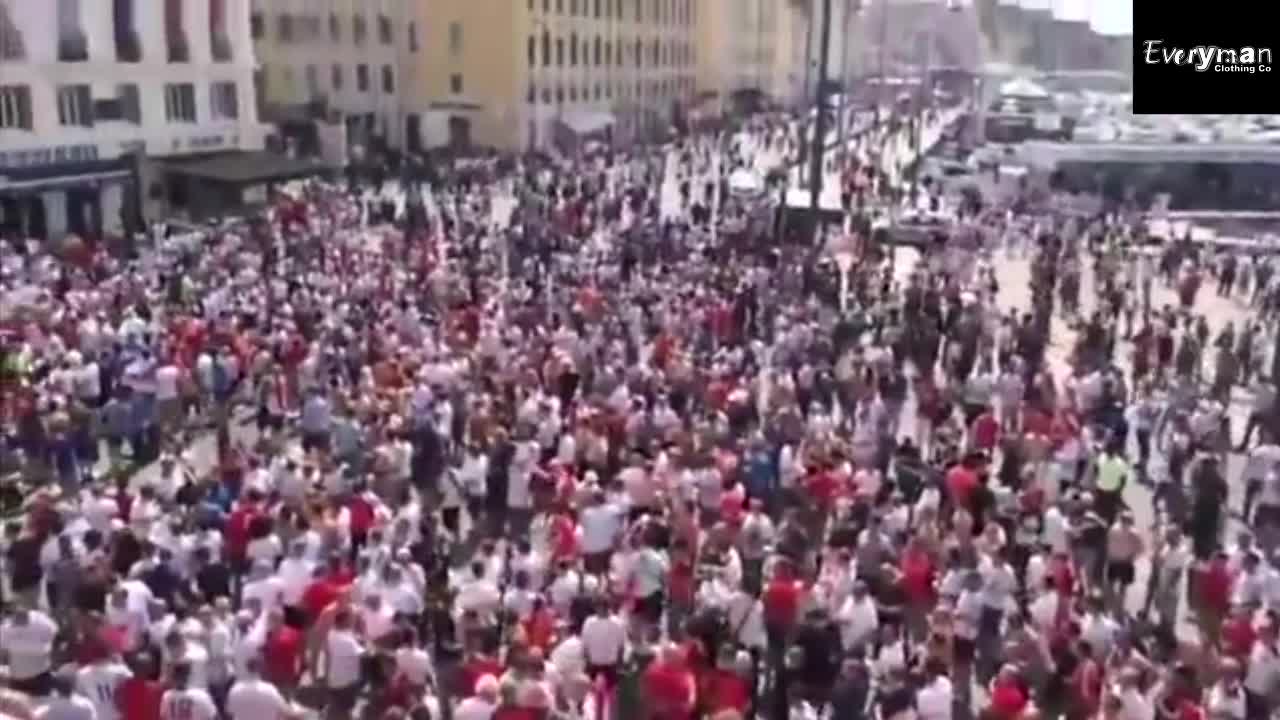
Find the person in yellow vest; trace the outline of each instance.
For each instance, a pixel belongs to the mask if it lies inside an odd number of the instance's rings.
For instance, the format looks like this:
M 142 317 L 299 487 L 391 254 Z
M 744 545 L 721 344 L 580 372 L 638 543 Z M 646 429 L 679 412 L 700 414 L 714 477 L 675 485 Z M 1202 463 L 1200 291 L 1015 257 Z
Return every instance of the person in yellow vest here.
M 1131 467 L 1117 446 L 1110 445 L 1097 457 L 1095 472 L 1096 483 L 1095 490 L 1095 506 L 1100 517 L 1109 525 L 1114 522 L 1121 506 L 1123 491 L 1131 473 Z

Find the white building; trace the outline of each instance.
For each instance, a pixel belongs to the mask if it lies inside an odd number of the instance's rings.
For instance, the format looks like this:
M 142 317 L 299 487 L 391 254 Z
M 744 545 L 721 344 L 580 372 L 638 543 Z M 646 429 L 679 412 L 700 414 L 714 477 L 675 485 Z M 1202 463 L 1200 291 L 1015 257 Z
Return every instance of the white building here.
M 58 238 L 70 231 L 84 233 L 120 233 L 126 219 L 154 218 L 167 211 L 169 160 L 263 149 L 265 130 L 256 117 L 253 87 L 255 63 L 250 35 L 249 0 L 0 0 L 0 231 Z

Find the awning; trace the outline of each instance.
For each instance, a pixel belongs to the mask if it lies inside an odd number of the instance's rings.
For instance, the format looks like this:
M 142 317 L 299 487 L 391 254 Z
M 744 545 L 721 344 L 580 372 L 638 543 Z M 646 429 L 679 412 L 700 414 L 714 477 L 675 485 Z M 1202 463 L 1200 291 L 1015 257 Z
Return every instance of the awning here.
M 562 125 L 574 133 L 580 135 L 589 135 L 603 130 L 615 124 L 615 117 L 610 112 L 576 111 L 563 115 L 559 120 Z
M 17 191 L 34 190 L 48 190 L 70 188 L 95 183 L 108 183 L 125 182 L 131 179 L 132 173 L 126 170 L 114 170 L 101 172 L 87 173 L 19 180 L 9 180 L 0 173 L 0 194 Z
M 296 158 L 268 152 L 236 152 L 189 162 L 167 164 L 167 168 L 173 173 L 199 179 L 238 185 L 286 181 L 326 172 L 331 167 L 316 161 Z

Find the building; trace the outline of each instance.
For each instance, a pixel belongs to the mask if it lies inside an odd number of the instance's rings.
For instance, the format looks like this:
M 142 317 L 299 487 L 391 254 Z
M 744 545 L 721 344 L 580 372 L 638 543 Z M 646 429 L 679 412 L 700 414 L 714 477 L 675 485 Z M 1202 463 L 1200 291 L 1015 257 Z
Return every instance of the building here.
M 182 203 L 168 193 L 169 160 L 185 160 L 234 151 L 257 151 L 263 147 L 265 131 L 258 121 L 253 102 L 254 61 L 247 0 L 0 0 L 0 227 L 6 233 L 59 238 L 69 232 L 96 235 L 138 229 L 143 218 L 163 216 L 171 202 Z
M 810 11 L 813 0 L 700 0 L 697 22 L 697 74 L 699 95 L 704 102 L 722 111 L 755 104 L 764 99 L 789 104 L 803 95 L 803 78 Z
M 255 15 L 255 34 L 262 59 L 262 96 L 266 107 L 314 103 L 341 112 L 347 119 L 350 138 L 412 151 L 443 147 L 541 148 L 576 136 L 607 135 L 618 141 L 647 130 L 664 130 L 694 92 L 694 0 L 269 0 L 259 0 L 262 8 Z
M 315 116 L 336 112 L 345 120 L 347 140 L 357 146 L 387 146 L 415 151 L 424 147 L 422 117 L 429 100 L 420 94 L 422 69 L 426 67 L 422 33 L 427 21 L 422 16 L 432 4 L 426 0 L 252 0 L 252 35 L 260 65 L 258 76 L 258 99 L 264 119 L 279 122 L 296 114 L 300 108 L 309 108 Z

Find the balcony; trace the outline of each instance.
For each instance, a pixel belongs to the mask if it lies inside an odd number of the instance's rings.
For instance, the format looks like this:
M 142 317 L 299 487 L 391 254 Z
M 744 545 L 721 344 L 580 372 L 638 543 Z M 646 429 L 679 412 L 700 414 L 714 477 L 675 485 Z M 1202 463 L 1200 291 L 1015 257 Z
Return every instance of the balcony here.
M 70 63 L 75 62 L 86 62 L 88 58 L 88 45 L 86 35 L 81 30 L 66 30 L 61 33 L 58 40 L 58 61 Z

